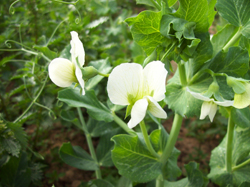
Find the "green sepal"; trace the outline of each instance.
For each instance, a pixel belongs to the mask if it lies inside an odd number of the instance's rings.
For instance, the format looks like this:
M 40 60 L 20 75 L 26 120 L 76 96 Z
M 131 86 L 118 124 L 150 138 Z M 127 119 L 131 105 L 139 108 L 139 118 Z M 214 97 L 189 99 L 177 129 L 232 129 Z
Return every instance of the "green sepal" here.
M 125 120 L 131 113 L 131 112 L 133 105 L 132 106 L 131 104 L 127 106 L 126 111 Z
M 240 78 L 236 78 L 229 76 L 227 76 L 227 84 L 231 87 L 232 87 L 235 93 L 240 94 L 246 91 L 246 90 L 245 86 L 243 82 L 247 82 L 248 81 Z
M 86 66 L 88 67 L 81 68 L 82 74 L 82 78 L 85 80 L 87 80 L 96 76 L 97 74 L 98 76 L 98 70 L 96 69 L 92 66 Z

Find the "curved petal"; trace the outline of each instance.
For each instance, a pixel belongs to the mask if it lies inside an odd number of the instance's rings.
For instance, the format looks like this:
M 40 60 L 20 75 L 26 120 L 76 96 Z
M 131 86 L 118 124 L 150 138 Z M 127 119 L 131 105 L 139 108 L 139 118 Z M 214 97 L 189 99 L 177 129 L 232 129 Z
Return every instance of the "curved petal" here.
M 148 105 L 148 102 L 146 98 L 142 99 L 141 99 L 135 102 L 134 106 L 132 108 L 131 114 L 131 118 L 129 122 L 128 123 L 128 127 L 131 128 L 135 127 L 138 124 L 143 120 L 146 114 L 147 109 Z
M 234 101 L 229 100 L 226 100 L 222 101 L 214 101 L 214 103 L 216 103 L 218 105 L 226 107 L 233 106 L 234 102 Z
M 209 102 L 205 102 L 207 101 L 203 102 L 201 110 L 200 119 L 204 119 L 207 116 L 209 116 L 211 122 L 212 122 L 215 115 L 217 111 L 217 105 L 211 101 Z
M 240 94 L 235 94 L 234 99 L 234 107 L 240 109 L 244 108 L 250 105 L 250 85 L 249 83 L 245 85 L 245 87 L 246 91 L 244 93 Z
M 145 95 L 149 95 L 153 97 L 156 101 L 160 101 L 164 99 L 165 98 L 166 86 L 166 77 L 168 72 L 167 71 L 164 66 L 164 64 L 160 61 L 153 61 L 146 65 L 146 66 L 143 71 L 144 77 L 144 83 L 145 91 Z
M 209 98 L 204 96 L 203 95 L 199 93 L 193 92 L 187 87 L 186 88 L 186 89 L 191 95 L 197 99 L 205 101 L 211 101 L 213 100 Z
M 167 118 L 167 114 L 162 108 L 156 101 L 157 100 L 153 100 L 155 99 L 149 96 L 145 97 L 150 101 L 148 107 L 149 112 L 153 115 L 158 118 L 165 119 Z
M 134 104 L 135 100 L 142 99 L 140 91 L 141 85 L 143 80 L 142 79 L 142 70 L 143 70 L 141 65 L 134 63 L 125 63 L 115 67 L 109 76 L 107 85 L 107 89 L 109 97 L 112 103 L 120 105 L 127 105 Z
M 78 58 L 79 66 L 82 67 L 84 65 L 85 61 L 85 53 L 84 48 L 82 43 L 78 37 L 78 33 L 74 31 L 69 32 L 71 33 L 72 40 L 70 41 L 71 47 L 70 54 L 71 52 L 72 62 L 76 65 L 77 65 L 76 60 L 77 56 Z
M 78 82 L 80 85 L 82 89 L 82 95 L 85 95 L 84 85 L 85 85 L 84 81 L 82 77 L 82 73 L 81 69 L 77 66 L 76 65 L 75 74 L 77 78 Z
M 49 65 L 48 68 L 49 76 L 53 83 L 60 87 L 66 87 L 70 86 L 73 82 L 78 82 L 76 78 L 74 70 L 75 68 L 73 64 L 68 60 L 63 58 L 57 58 L 53 60 L 52 60 Z

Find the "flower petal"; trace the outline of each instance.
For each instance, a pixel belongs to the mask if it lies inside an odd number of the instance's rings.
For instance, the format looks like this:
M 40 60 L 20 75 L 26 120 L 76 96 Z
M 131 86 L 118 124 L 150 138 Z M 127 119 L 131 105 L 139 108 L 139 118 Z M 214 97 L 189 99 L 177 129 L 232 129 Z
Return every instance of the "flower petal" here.
M 214 103 L 216 103 L 218 105 L 226 107 L 233 106 L 234 102 L 234 101 L 229 100 L 226 100 L 222 101 L 214 101 Z
M 248 83 L 246 83 L 245 86 L 246 91 L 245 92 L 241 94 L 236 94 L 235 92 L 234 101 L 234 107 L 240 109 L 244 108 L 250 105 L 250 84 Z
M 158 118 L 166 119 L 167 118 L 167 114 L 166 113 L 162 108 L 157 102 L 155 99 L 149 96 L 145 97 L 150 101 L 148 107 L 149 112 L 153 115 Z
M 217 105 L 211 101 L 209 102 L 205 102 L 207 101 L 203 102 L 201 110 L 200 119 L 204 119 L 208 114 L 209 117 L 211 122 L 212 122 L 215 115 L 217 111 Z
M 76 62 L 76 58 L 78 57 L 79 66 L 82 67 L 84 65 L 85 61 L 85 53 L 83 45 L 78 36 L 78 33 L 74 31 L 69 32 L 71 33 L 72 40 L 70 41 L 71 47 L 70 54 L 71 52 L 72 62 L 76 65 L 77 65 Z
M 73 64 L 68 60 L 63 58 L 57 58 L 53 60 L 52 60 L 49 65 L 48 68 L 50 78 L 54 84 L 55 84 L 60 87 L 66 87 L 70 86 L 73 82 L 78 82 L 75 75 L 74 69 L 75 69 Z
M 164 64 L 160 61 L 153 61 L 146 65 L 146 66 L 143 71 L 144 77 L 144 84 L 146 91 L 147 94 L 145 95 L 149 95 L 153 97 L 156 101 L 160 101 L 164 99 L 165 98 L 166 86 L 166 77 L 168 72 L 167 71 L 164 66 Z M 150 94 L 153 92 L 153 95 Z
M 82 77 L 82 73 L 81 69 L 77 66 L 76 65 L 75 74 L 77 78 L 78 82 L 80 85 L 82 89 L 82 95 L 85 95 L 84 85 L 85 85 L 84 81 Z
M 131 128 L 135 127 L 138 124 L 143 120 L 146 114 L 147 109 L 148 105 L 148 102 L 146 98 L 142 99 L 141 99 L 135 102 L 134 106 L 132 108 L 131 114 L 131 118 L 129 122 L 128 123 L 128 127 Z
M 107 88 L 108 94 L 110 99 L 112 103 L 120 105 L 126 105 L 135 104 L 133 103 L 137 100 L 131 101 L 132 97 L 139 97 L 141 85 L 143 80 L 142 79 L 142 70 L 143 70 L 141 65 L 134 63 L 123 63 L 123 64 L 116 66 L 110 74 L 108 79 Z
M 197 99 L 205 101 L 211 101 L 213 100 L 209 98 L 204 96 L 203 95 L 199 93 L 193 92 L 187 87 L 186 88 L 186 89 L 191 95 Z

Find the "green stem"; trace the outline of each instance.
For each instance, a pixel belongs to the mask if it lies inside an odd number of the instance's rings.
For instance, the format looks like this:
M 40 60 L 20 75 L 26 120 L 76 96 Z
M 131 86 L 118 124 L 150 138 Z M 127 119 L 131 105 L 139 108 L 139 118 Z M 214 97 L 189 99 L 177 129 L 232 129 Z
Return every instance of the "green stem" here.
M 144 121 L 141 121 L 140 124 L 140 126 L 144 139 L 148 149 L 152 155 L 156 157 L 157 158 L 159 158 L 159 156 L 155 151 L 152 146 L 151 142 L 150 142 L 146 127 Z
M 41 94 L 46 84 L 48 77 L 48 75 L 47 75 L 45 80 L 39 92 L 35 98 L 30 104 L 24 112 L 12 123 L 17 123 L 21 118 L 22 120 L 22 117 L 26 114 L 36 101 Z
M 238 170 L 240 168 L 250 163 L 250 159 L 249 159 L 244 162 L 236 166 L 232 167 L 232 171 Z
M 229 114 L 229 115 L 227 131 L 227 135 L 226 150 L 226 168 L 228 173 L 231 173 L 232 171 L 232 156 L 233 146 L 234 130 L 234 123 L 231 117 L 231 110 Z
M 167 56 L 171 51 L 172 53 L 172 50 L 175 46 L 176 42 L 174 42 L 166 52 L 161 59 L 162 62 Z
M 159 11 L 161 10 L 161 9 L 160 5 L 153 0 L 150 0 Z
M 85 136 L 87 141 L 88 147 L 90 151 L 90 153 L 92 157 L 98 165 L 98 169 L 95 172 L 97 180 L 98 179 L 102 179 L 101 171 L 99 166 L 98 162 L 94 148 L 91 136 L 87 129 L 86 123 L 85 122 L 80 108 L 77 108 L 78 113 L 82 127 L 86 130 L 85 132 Z
M 163 149 L 163 153 L 161 157 L 160 161 L 163 165 L 163 167 L 166 163 L 172 152 L 174 148 L 174 146 L 177 140 L 178 136 L 182 123 L 182 121 L 183 117 L 180 115 L 176 113 L 175 114 L 175 115 L 172 127 L 170 134 L 168 138 L 167 144 L 164 150 Z
M 114 121 L 124 130 L 129 134 L 132 135 L 136 135 L 136 134 L 133 130 L 128 127 L 126 123 L 121 120 L 117 115 L 114 114 L 116 113 L 112 113 Z
M 222 50 L 225 51 L 227 51 L 229 48 L 230 47 L 234 45 L 238 40 L 240 38 L 241 34 L 242 27 L 238 27 L 240 28 L 238 30 L 234 35 L 227 43 L 223 48 Z
M 104 74 L 98 71 L 98 74 L 104 77 L 109 77 L 109 74 Z
M 187 84 L 186 73 L 185 69 L 185 65 L 184 64 L 180 62 L 179 64 L 178 62 L 178 68 L 180 79 L 180 83 L 181 81 L 182 86 L 186 86 Z
M 162 175 L 159 175 L 157 179 L 156 178 L 156 183 L 155 187 L 164 187 L 164 181 Z

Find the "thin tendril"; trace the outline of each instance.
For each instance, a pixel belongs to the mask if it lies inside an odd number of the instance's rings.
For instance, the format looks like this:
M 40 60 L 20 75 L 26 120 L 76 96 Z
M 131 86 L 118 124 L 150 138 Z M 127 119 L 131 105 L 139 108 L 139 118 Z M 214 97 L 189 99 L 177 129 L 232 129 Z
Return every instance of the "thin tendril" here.
M 76 7 L 75 8 L 78 14 L 78 18 L 75 19 L 75 23 L 78 24 L 79 24 L 81 20 L 81 17 L 80 13 Z
M 52 38 L 56 32 L 58 28 L 59 28 L 62 23 L 68 20 L 68 18 L 65 19 L 59 23 L 55 29 L 54 30 L 46 45 L 47 47 L 50 42 Z
M 29 47 L 22 44 L 22 43 L 12 40 L 7 40 L 6 39 L 5 44 L 8 48 L 11 48 L 13 46 L 9 43 L 11 42 L 19 45 L 25 48 L 32 50 L 33 49 Z
M 56 116 L 54 112 L 49 108 L 43 105 L 36 102 L 34 102 L 34 104 L 45 109 L 49 111 L 49 115 L 52 119 L 56 119 Z
M 27 88 L 26 79 L 25 80 L 26 76 L 23 76 L 23 79 L 26 92 L 29 98 L 32 99 L 31 95 L 29 93 Z
M 10 14 L 14 14 L 15 12 L 15 8 L 13 7 L 16 3 L 20 1 L 21 0 L 17 0 L 15 1 L 11 4 L 9 8 L 9 12 Z
M 75 2 L 68 2 L 56 0 L 52 0 L 52 1 L 65 4 L 70 4 L 75 5 L 80 1 L 78 0 Z

